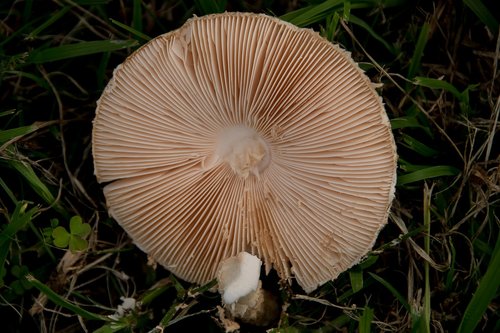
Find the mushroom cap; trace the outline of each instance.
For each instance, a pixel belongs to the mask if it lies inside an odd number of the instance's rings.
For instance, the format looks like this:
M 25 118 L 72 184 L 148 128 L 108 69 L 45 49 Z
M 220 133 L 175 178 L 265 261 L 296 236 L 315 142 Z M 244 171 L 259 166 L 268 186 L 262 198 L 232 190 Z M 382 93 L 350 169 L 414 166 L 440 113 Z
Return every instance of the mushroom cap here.
M 263 262 L 268 273 L 273 267 L 281 278 L 290 281 L 293 276 L 306 292 L 310 292 L 360 261 L 372 247 L 381 228 L 386 224 L 395 186 L 397 156 L 389 122 L 381 100 L 370 81 L 346 51 L 324 39 L 312 30 L 299 28 L 275 18 L 259 14 L 241 13 L 226 13 L 192 18 L 179 29 L 155 38 L 135 52 L 116 70 L 97 104 L 93 133 L 93 151 L 96 178 L 105 185 L 104 192 L 110 215 L 122 226 L 140 248 L 173 273 L 185 280 L 201 284 L 215 279 L 220 262 L 243 251 L 257 255 Z

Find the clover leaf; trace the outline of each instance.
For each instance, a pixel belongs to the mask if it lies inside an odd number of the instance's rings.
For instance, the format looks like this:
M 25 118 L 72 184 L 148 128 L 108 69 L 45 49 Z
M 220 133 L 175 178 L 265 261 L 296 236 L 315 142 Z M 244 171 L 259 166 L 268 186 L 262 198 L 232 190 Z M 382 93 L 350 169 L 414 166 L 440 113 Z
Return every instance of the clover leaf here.
M 69 232 L 63 226 L 59 226 L 53 229 L 52 236 L 54 240 L 54 245 L 58 247 L 63 248 L 69 247 L 70 251 L 82 251 L 86 249 L 89 244 L 85 238 L 91 233 L 91 226 L 87 223 L 83 223 L 81 216 L 74 216 L 70 219 L 69 226 Z
M 91 228 L 89 224 L 85 223 L 83 223 L 82 218 L 79 216 L 75 216 L 70 219 L 70 234 L 76 236 L 83 238 L 87 237 L 90 233 L 91 232 Z
M 69 245 L 70 235 L 66 229 L 62 226 L 59 226 L 52 230 L 52 236 L 54 239 L 54 245 L 61 248 L 65 248 Z

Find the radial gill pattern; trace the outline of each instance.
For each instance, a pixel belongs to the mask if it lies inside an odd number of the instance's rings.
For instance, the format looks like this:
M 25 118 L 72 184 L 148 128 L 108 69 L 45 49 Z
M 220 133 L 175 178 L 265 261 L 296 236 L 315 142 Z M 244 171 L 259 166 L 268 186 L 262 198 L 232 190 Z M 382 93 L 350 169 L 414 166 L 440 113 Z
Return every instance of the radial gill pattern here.
M 396 160 L 395 146 L 383 105 L 368 79 L 345 51 L 321 38 L 318 34 L 264 15 L 227 13 L 191 19 L 179 30 L 157 37 L 130 56 L 115 72 L 98 103 L 93 135 L 93 149 L 96 176 L 99 182 L 106 183 L 104 191 L 110 213 L 140 248 L 172 272 L 185 280 L 202 284 L 216 277 L 220 261 L 244 251 L 257 255 L 268 270 L 275 268 L 282 279 L 295 278 L 307 293 L 355 264 L 369 251 L 387 218 L 394 191 Z

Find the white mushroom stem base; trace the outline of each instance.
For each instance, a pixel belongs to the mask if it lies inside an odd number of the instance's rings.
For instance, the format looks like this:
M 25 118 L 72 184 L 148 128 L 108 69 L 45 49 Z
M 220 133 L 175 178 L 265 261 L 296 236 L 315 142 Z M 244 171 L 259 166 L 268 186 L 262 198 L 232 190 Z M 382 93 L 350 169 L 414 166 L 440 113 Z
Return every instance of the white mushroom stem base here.
M 231 317 L 238 319 L 245 323 L 260 326 L 267 326 L 273 323 L 279 317 L 279 306 L 276 297 L 271 293 L 261 287 L 261 281 L 259 281 L 258 289 L 243 297 L 231 304 L 226 304 L 225 307 Z
M 222 300 L 228 313 L 228 317 L 238 319 L 242 322 L 254 325 L 262 326 L 266 326 L 272 323 L 279 315 L 279 308 L 277 298 L 268 291 L 264 290 L 259 279 L 261 265 L 262 263 L 260 259 L 246 252 L 242 252 L 237 255 L 229 258 L 223 261 L 220 266 L 218 276 L 219 290 L 222 296 Z
M 231 167 L 235 174 L 245 179 L 252 174 L 258 177 L 261 172 L 266 169 L 270 162 L 270 151 L 268 143 L 253 129 L 245 126 L 235 126 L 226 129 L 218 136 L 216 154 Z

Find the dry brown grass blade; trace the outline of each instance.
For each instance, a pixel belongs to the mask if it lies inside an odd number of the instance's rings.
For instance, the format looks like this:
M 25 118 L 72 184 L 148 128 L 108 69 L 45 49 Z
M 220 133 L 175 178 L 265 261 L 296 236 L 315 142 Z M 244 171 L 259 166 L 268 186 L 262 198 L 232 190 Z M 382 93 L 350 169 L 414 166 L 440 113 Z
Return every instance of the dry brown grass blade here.
M 448 262 L 445 264 L 438 264 L 427 254 L 423 248 L 419 245 L 410 237 L 406 239 L 410 246 L 412 250 L 416 253 L 423 259 L 429 263 L 433 268 L 439 271 L 446 271 L 449 267 L 451 261 L 451 257 L 449 253 L 447 254 Z M 398 227 L 402 232 L 404 236 L 409 232 L 402 218 L 396 215 L 392 214 L 391 219 Z
M 52 82 L 50 76 L 46 71 L 43 66 L 39 66 L 38 69 L 49 86 L 57 102 L 59 115 L 59 127 L 61 144 L 63 161 L 64 166 L 69 179 L 75 190 L 83 196 L 92 207 L 97 208 L 97 205 L 87 192 L 85 188 L 78 178 L 74 176 L 73 172 L 70 170 L 68 162 L 67 144 L 65 139 L 64 130 L 65 119 L 64 116 L 64 107 L 60 95 L 58 91 Z

